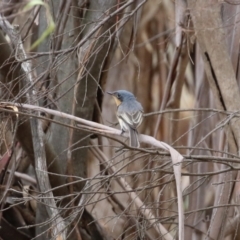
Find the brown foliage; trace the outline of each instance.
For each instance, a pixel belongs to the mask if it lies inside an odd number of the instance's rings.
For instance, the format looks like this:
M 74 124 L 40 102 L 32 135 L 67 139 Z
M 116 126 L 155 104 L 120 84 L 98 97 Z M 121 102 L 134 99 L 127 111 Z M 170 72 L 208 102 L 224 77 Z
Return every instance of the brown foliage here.
M 129 0 L 49 1 L 26 10 L 27 1 L 1 1 L 0 32 L 0 106 L 1 112 L 0 137 L 0 203 L 1 239 L 175 239 L 234 239 L 239 239 L 239 186 L 238 182 L 240 137 L 239 124 L 239 24 L 240 8 L 235 2 L 227 1 L 190 0 L 162 1 Z M 115 103 L 104 92 L 125 89 L 133 92 L 144 109 L 145 115 L 143 123 L 138 130 L 140 134 L 141 149 L 129 148 L 127 134 L 120 136 L 116 126 Z M 46 30 L 52 19 L 56 27 L 47 35 Z M 32 44 L 46 34 L 37 47 L 31 49 Z M 185 156 L 182 165 L 178 152 Z M 184 221 L 180 216 L 184 209 Z M 164 142 L 173 147 L 172 151 Z M 180 201 L 183 195 L 183 207 Z

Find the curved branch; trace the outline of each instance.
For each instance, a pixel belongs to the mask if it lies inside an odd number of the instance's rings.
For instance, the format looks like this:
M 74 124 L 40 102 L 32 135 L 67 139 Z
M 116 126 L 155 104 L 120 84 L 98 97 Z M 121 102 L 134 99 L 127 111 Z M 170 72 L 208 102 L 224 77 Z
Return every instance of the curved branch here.
M 183 202 L 182 198 L 181 179 L 181 164 L 184 158 L 180 153 L 166 143 L 156 140 L 155 138 L 147 135 L 139 134 L 139 140 L 140 142 L 152 145 L 158 148 L 164 149 L 170 153 L 173 165 L 174 175 L 175 175 L 177 192 L 178 201 L 179 223 L 179 239 L 184 239 L 184 231 L 183 233 L 184 225 L 184 221 Z M 94 122 L 80 118 L 74 116 L 69 114 L 58 111 L 45 108 L 28 104 L 24 104 L 7 102 L 1 102 L 0 107 L 14 106 L 20 109 L 25 109 L 38 112 L 43 112 L 52 115 L 60 117 L 69 119 L 78 123 L 82 124 L 81 127 L 84 128 L 84 126 L 88 127 L 92 127 L 102 133 L 113 135 L 123 136 L 124 137 L 128 137 L 128 133 L 121 134 L 120 130 L 110 127 Z

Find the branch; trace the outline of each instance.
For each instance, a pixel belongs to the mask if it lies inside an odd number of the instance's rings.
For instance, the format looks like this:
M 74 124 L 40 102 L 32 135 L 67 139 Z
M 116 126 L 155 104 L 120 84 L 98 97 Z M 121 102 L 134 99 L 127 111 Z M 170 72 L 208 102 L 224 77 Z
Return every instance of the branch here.
M 51 187 L 48 175 L 48 170 L 46 158 L 46 154 L 44 146 L 44 134 L 42 128 L 41 121 L 35 117 L 30 120 L 34 152 L 35 166 L 38 183 L 39 187 L 41 191 L 45 196 L 44 200 L 43 200 L 46 205 L 46 209 L 50 219 L 54 219 L 51 225 L 52 231 L 52 237 L 55 237 L 65 239 L 66 237 L 66 228 L 63 220 L 58 211 L 56 204 L 54 200 L 53 192 L 48 190 L 52 188 Z M 0 25 L 4 30 L 10 37 L 16 49 L 16 53 L 15 57 L 19 62 L 27 58 L 20 35 L 17 29 L 14 28 L 4 17 L 0 16 Z M 33 74 L 32 65 L 30 61 L 23 61 L 21 64 L 21 68 L 26 75 L 24 79 L 24 85 L 25 87 L 29 85 L 32 87 L 27 93 L 27 99 L 29 103 L 33 103 L 38 104 L 37 97 L 34 90 L 34 78 Z
M 239 103 L 240 99 L 239 88 L 236 79 L 236 74 L 234 71 L 229 55 L 226 44 L 226 34 L 224 30 L 222 19 L 221 4 L 217 1 L 199 0 L 191 1 L 193 0 L 188 0 L 188 6 L 190 10 L 198 43 L 200 47 L 203 57 L 205 69 L 212 92 L 213 92 L 214 100 L 218 107 L 227 111 L 239 111 L 240 109 Z M 211 221 L 209 225 L 208 236 L 214 239 L 223 239 L 227 218 L 228 209 L 218 209 L 213 211 Z M 229 183 L 217 188 L 217 193 L 215 196 L 215 204 L 226 204 L 230 202 L 234 193 L 234 184 L 230 183 L 238 177 L 236 171 L 231 173 L 227 173 L 225 176 L 221 176 L 221 181 L 225 181 Z M 231 152 L 238 153 L 240 146 L 240 120 L 235 118 L 230 121 L 230 132 L 226 128 L 228 144 Z
M 167 144 L 163 142 L 159 141 L 152 137 L 147 135 L 139 134 L 139 141 L 165 150 L 169 152 L 171 156 L 176 183 L 178 201 L 179 223 L 179 230 L 182 234 L 179 234 L 179 239 L 183 240 L 182 236 L 184 227 L 184 218 L 183 205 L 181 185 L 181 164 L 183 160 L 183 156 L 173 148 Z M 127 133 L 121 134 L 120 130 L 113 128 L 94 122 L 73 116 L 73 115 L 68 114 L 58 111 L 28 104 L 23 104 L 7 102 L 0 102 L 0 108 L 3 108 L 7 106 L 14 106 L 20 109 L 27 109 L 32 111 L 48 113 L 50 115 L 56 116 L 72 120 L 76 122 L 81 124 L 81 128 L 85 128 L 92 127 L 96 131 L 104 135 L 122 136 L 126 138 L 130 135 Z
M 8 96 L 19 99 L 19 102 L 27 102 L 25 93 L 19 97 L 20 94 L 23 90 L 22 83 L 22 79 L 24 75 L 25 78 L 25 73 L 19 63 L 14 58 L 13 50 L 10 45 L 6 40 L 3 34 L 3 29 L 10 36 L 12 41 L 13 45 L 18 46 L 18 39 L 12 30 L 11 26 L 1 17 L 0 24 L 1 29 L 0 32 L 0 67 L 1 65 L 0 71 L 2 83 L 7 86 L 6 90 L 9 91 Z M 22 121 L 20 120 L 21 124 L 18 125 L 17 132 L 17 138 L 21 145 L 28 155 L 31 160 L 34 159 L 34 154 L 31 129 L 29 119 Z M 53 150 L 50 144 L 46 141 L 44 141 L 44 148 L 45 148 L 48 167 L 49 172 L 57 173 L 58 174 L 62 174 L 61 168 L 59 164 L 58 158 L 56 154 Z M 49 178 L 50 178 L 51 186 L 54 188 L 64 185 L 65 181 L 63 178 L 58 175 L 50 175 Z M 63 187 L 58 189 L 53 193 L 57 196 L 65 196 L 68 192 L 68 188 Z M 8 25 L 11 29 L 7 28 Z
M 163 225 L 157 221 L 156 222 L 156 218 L 153 213 L 142 201 L 136 193 L 126 181 L 123 176 L 116 179 L 116 180 L 123 190 L 125 192 L 127 192 L 132 201 L 137 208 L 138 211 L 145 217 L 145 219 L 149 221 L 149 222 L 157 232 L 167 240 L 173 240 L 173 238 L 171 235 Z M 96 156 L 100 156 L 98 158 L 101 163 L 105 165 L 108 170 L 112 174 L 117 172 L 117 170 L 112 164 L 107 157 L 98 147 L 94 146 L 91 149 L 93 153 L 97 152 Z

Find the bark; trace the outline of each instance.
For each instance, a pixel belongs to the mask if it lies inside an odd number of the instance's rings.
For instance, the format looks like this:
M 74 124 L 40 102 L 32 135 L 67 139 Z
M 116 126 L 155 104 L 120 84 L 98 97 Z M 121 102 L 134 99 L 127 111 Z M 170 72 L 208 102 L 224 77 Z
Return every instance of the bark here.
M 204 62 L 207 75 L 217 106 L 221 109 L 229 111 L 240 111 L 240 97 L 235 75 L 227 49 L 225 38 L 225 34 L 222 26 L 221 13 L 221 6 L 217 1 L 195 0 L 188 0 L 188 4 L 190 9 L 196 35 L 203 57 Z M 224 236 L 224 229 L 227 218 L 226 217 L 226 208 L 214 210 L 212 217 L 208 234 L 210 239 L 222 239 Z M 234 119 L 230 121 L 230 125 L 233 137 L 230 136 L 229 146 L 231 151 L 236 153 L 240 145 L 240 119 Z M 215 204 L 225 204 L 230 202 L 233 184 L 226 183 L 222 189 L 217 194 Z M 236 173 L 227 173 L 223 180 L 227 182 L 234 180 L 236 177 Z
M 115 18 L 111 18 L 108 22 L 103 25 L 100 30 L 95 33 L 94 37 L 89 39 L 79 50 L 79 65 L 80 71 L 77 80 L 77 84 L 74 90 L 74 96 L 72 114 L 79 117 L 89 120 L 92 119 L 94 107 L 97 95 L 98 84 L 102 75 L 101 75 L 107 60 L 107 56 L 112 49 L 113 38 L 112 33 L 115 29 L 113 27 L 115 22 Z M 73 131 L 72 140 L 73 145 L 71 150 L 72 160 L 71 158 L 72 174 L 81 177 L 86 177 L 86 169 L 88 156 L 89 134 L 81 131 Z M 84 32 L 83 36 L 90 32 L 99 21 L 116 6 L 117 2 L 116 0 L 106 1 L 91 1 L 89 8 L 86 14 L 84 23 L 87 26 Z M 83 187 L 82 183 L 77 186 L 78 191 Z
M 47 101 L 50 105 L 57 109 L 66 113 L 71 113 L 72 106 L 74 99 L 73 97 L 74 93 L 74 85 L 76 81 L 78 75 L 77 62 L 77 53 L 78 52 L 74 51 L 69 54 L 64 55 L 59 57 L 59 61 L 54 63 L 53 60 L 49 59 L 49 64 L 53 66 L 54 70 L 53 72 L 50 66 L 49 73 L 49 89 L 54 88 L 55 90 L 51 93 L 51 97 L 56 100 L 53 102 L 57 105 L 53 106 L 50 100 Z M 52 123 L 49 130 L 50 140 L 54 150 L 58 153 L 58 158 L 59 158 L 61 167 L 63 172 L 66 173 L 67 164 L 68 156 L 69 133 L 69 129 L 60 125 Z M 62 41 L 57 37 L 58 33 L 55 33 L 53 42 L 53 46 L 54 50 L 67 49 L 74 46 L 78 42 L 76 42 L 79 31 L 74 31 L 76 20 L 80 16 L 76 16 L 75 12 L 76 6 L 74 3 L 76 1 L 72 1 L 72 6 L 68 12 L 63 15 L 68 18 L 64 27 L 63 32 L 59 33 L 62 37 Z M 69 124 L 72 122 L 64 118 L 64 120 L 57 117 L 56 116 L 55 120 L 60 121 L 65 124 Z M 57 10 L 59 4 L 56 0 L 53 4 L 53 9 Z M 44 51 L 48 51 L 49 47 L 47 47 Z M 78 25 L 76 29 L 80 30 Z M 61 17 L 64 13 L 60 13 Z M 57 65 L 56 67 L 53 65 Z
M 195 94 L 197 99 L 196 98 L 195 108 L 201 108 L 208 107 L 209 105 L 211 93 L 209 87 L 209 86 L 204 70 L 204 64 L 201 55 L 198 44 L 196 47 L 196 59 L 195 63 L 198 67 L 195 74 L 196 84 L 196 90 Z M 205 205 L 205 191 L 206 184 L 200 185 L 202 177 L 190 176 L 190 183 L 197 182 L 190 187 L 189 186 L 189 191 L 192 191 L 198 184 L 199 186 L 196 191 L 192 192 L 189 197 L 189 211 L 196 209 L 203 208 Z M 194 126 L 199 123 L 203 123 L 199 127 L 195 128 L 191 135 L 191 139 L 189 143 L 193 148 L 202 138 L 204 136 L 211 130 L 211 126 L 210 121 L 207 117 L 209 113 L 202 113 L 196 117 L 196 121 L 193 121 L 192 126 Z M 196 226 L 197 228 L 204 227 L 203 225 L 204 215 L 201 213 L 193 213 L 186 220 L 186 224 Z M 207 167 L 209 163 L 199 163 L 190 166 L 189 169 L 190 172 L 195 172 L 202 173 Z M 193 228 L 186 227 L 186 239 L 201 238 L 201 237 Z M 207 154 L 207 151 L 192 150 L 191 153 L 200 154 Z M 208 147 L 210 143 L 210 138 L 205 143 Z M 204 96 L 204 98 L 201 97 Z
M 13 51 L 7 42 L 2 32 L 0 30 L 0 46 L 1 50 L 0 65 L 3 66 L 0 71 L 1 71 L 2 79 L 3 82 L 8 88 L 9 95 L 7 96 L 6 100 L 12 99 L 19 99 L 23 103 L 27 101 L 24 95 L 19 98 L 23 85 L 20 78 L 24 77 L 24 74 L 20 67 L 19 63 L 16 62 L 14 58 L 14 53 Z M 20 118 L 20 123 L 17 129 L 17 138 L 21 144 L 21 145 L 27 153 L 33 164 L 34 164 L 34 155 L 32 137 L 30 122 L 24 118 Z M 56 160 L 57 158 L 54 152 L 50 146 L 45 139 L 44 141 L 44 145 L 46 153 L 47 163 L 49 167 L 48 170 L 51 172 L 61 174 L 58 164 Z M 62 178 L 58 176 L 50 175 L 50 181 L 52 187 L 56 187 L 64 184 L 64 182 Z M 61 196 L 66 195 L 67 192 L 65 186 L 54 191 L 55 195 Z

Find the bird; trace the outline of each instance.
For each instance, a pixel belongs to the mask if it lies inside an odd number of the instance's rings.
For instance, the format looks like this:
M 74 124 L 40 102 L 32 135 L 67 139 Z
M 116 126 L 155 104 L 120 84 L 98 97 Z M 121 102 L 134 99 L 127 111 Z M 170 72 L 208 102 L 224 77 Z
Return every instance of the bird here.
M 117 106 L 117 110 L 116 114 L 121 128 L 121 135 L 125 132 L 129 132 L 129 142 L 131 147 L 135 147 L 137 148 L 140 146 L 138 138 L 138 134 L 137 129 L 142 122 L 143 118 L 143 109 L 142 104 L 138 102 L 136 98 L 131 92 L 124 90 L 117 90 L 119 91 L 110 92 L 106 92 L 109 94 L 113 97 Z

